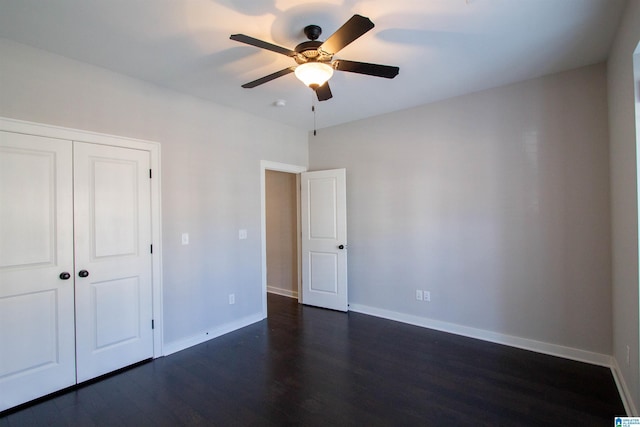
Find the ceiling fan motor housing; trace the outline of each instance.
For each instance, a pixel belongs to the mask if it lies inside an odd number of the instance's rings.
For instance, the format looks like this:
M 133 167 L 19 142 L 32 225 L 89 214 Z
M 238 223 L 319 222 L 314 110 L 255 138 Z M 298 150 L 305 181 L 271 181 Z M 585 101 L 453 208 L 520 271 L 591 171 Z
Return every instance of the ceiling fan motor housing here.
M 297 45 L 294 49 L 297 54 L 294 58 L 297 63 L 300 64 L 313 61 L 318 62 L 326 62 L 332 60 L 332 55 L 319 49 L 323 42 L 319 41 L 307 41 L 301 43 Z

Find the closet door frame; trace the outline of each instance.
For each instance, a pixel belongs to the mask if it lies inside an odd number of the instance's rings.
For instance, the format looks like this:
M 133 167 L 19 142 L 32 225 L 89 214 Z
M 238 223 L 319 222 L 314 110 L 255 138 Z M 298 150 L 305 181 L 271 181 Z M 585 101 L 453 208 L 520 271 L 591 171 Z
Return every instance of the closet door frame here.
M 162 246 L 161 223 L 161 198 L 160 143 L 92 132 L 7 118 L 0 117 L 0 130 L 5 131 L 66 140 L 78 142 L 83 142 L 148 151 L 150 155 L 150 163 L 152 171 L 151 188 L 151 210 L 152 244 L 153 248 L 152 259 L 153 318 L 154 322 L 153 338 L 153 358 L 161 357 L 163 352 L 162 273 Z

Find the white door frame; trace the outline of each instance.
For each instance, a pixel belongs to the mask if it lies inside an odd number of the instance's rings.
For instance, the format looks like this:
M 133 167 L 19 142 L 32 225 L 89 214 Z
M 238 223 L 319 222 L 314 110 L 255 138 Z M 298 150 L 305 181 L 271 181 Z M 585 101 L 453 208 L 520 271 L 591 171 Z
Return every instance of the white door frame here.
M 266 170 L 276 171 L 297 174 L 296 182 L 297 218 L 298 225 L 297 229 L 300 230 L 300 197 L 299 174 L 307 171 L 307 167 L 263 160 L 261 160 L 260 167 L 261 191 L 261 255 L 262 261 L 261 265 L 262 279 L 262 314 L 263 318 L 267 318 L 267 268 L 266 245 Z M 298 231 L 297 235 L 298 245 L 298 301 L 301 301 L 302 294 L 301 286 L 300 255 L 300 236 Z
M 68 128 L 0 117 L 0 130 L 59 139 L 143 150 L 150 152 L 150 163 L 153 174 L 151 181 L 151 233 L 153 245 L 152 262 L 153 312 L 154 328 L 153 332 L 154 340 L 153 358 L 157 358 L 163 355 L 162 260 L 161 211 L 161 202 L 160 143 L 147 141 Z

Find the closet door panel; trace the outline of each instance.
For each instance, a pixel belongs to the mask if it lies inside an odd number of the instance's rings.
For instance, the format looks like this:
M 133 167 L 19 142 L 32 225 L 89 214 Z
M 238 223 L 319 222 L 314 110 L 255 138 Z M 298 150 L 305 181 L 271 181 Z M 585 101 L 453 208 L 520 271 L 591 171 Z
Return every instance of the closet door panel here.
M 149 156 L 147 151 L 75 142 L 74 152 L 76 272 L 77 362 L 78 383 L 153 356 L 152 317 L 151 244 Z
M 75 371 L 74 297 L 73 264 L 72 143 L 64 140 L 0 131 L 0 411 L 72 385 L 76 382 Z

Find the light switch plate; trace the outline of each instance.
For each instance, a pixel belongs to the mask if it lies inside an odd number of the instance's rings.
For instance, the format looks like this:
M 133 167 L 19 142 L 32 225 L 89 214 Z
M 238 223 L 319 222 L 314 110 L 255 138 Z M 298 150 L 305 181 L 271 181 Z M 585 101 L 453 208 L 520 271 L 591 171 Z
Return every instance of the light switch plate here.
M 247 239 L 247 230 L 245 229 L 240 229 L 238 234 L 238 238 L 241 240 Z
M 188 245 L 189 243 L 189 234 L 187 233 L 182 233 L 182 235 L 181 239 L 182 245 Z

